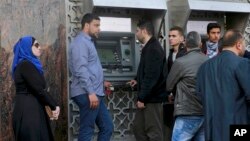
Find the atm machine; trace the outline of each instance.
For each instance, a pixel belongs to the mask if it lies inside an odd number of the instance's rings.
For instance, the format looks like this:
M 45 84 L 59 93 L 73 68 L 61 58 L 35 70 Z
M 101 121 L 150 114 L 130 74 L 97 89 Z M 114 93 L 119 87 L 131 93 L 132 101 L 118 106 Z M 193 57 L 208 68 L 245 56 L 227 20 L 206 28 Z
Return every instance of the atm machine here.
M 164 36 L 166 23 L 164 19 L 167 11 L 166 0 L 88 0 L 80 1 L 78 0 L 74 3 L 70 3 L 72 7 L 76 7 L 71 12 L 69 17 L 75 22 L 68 22 L 74 27 L 78 27 L 80 30 L 80 24 L 79 15 L 84 14 L 88 12 L 92 12 L 100 16 L 101 20 L 101 33 L 95 43 L 97 52 L 103 68 L 104 75 L 104 79 L 110 81 L 115 89 L 111 94 L 107 95 L 106 102 L 113 119 L 114 127 L 113 136 L 111 140 L 116 141 L 121 140 L 132 141 L 134 140 L 133 136 L 132 127 L 134 116 L 136 108 L 134 102 L 136 99 L 136 91 L 126 84 L 129 80 L 135 79 L 140 57 L 140 49 L 141 45 L 137 40 L 135 34 L 137 22 L 143 18 L 149 19 L 153 22 L 155 29 L 155 36 L 157 37 L 160 35 Z M 79 126 L 79 110 L 75 103 L 71 100 L 69 100 L 69 140 L 76 140 L 77 138 Z M 109 28 L 103 29 L 102 27 L 106 22 Z M 123 25 L 122 19 L 127 19 L 125 27 Z M 82 6 L 82 9 L 77 7 Z M 74 33 L 69 35 L 75 35 Z M 73 36 L 69 38 L 69 41 Z M 118 19 L 118 21 L 113 20 Z
M 222 36 L 225 30 L 232 28 L 240 30 L 244 33 L 248 23 L 249 19 L 250 8 L 250 4 L 249 0 L 168 0 L 167 6 L 168 8 L 168 18 L 170 27 L 174 25 L 182 27 L 186 32 L 186 33 L 193 30 L 199 32 L 203 38 L 206 38 L 207 31 L 206 30 L 208 22 L 216 22 L 220 24 L 222 28 L 221 29 L 222 32 L 221 35 Z
M 135 77 L 139 61 L 140 54 L 138 45 L 137 45 L 134 33 L 130 32 L 101 32 L 99 37 L 96 42 L 96 49 L 100 60 L 102 65 L 105 78 L 105 80 L 111 81 L 115 86 L 118 85 L 126 85 L 126 82 L 132 79 Z

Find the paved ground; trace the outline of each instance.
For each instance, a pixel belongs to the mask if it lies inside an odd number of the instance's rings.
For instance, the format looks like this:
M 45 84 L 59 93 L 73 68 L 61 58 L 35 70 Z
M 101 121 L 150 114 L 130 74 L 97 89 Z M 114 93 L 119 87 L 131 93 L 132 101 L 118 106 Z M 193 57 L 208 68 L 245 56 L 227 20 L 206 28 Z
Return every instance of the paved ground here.
M 118 136 L 120 135 L 114 135 L 114 133 L 111 139 L 111 141 L 136 141 L 133 134 L 130 134 L 123 137 Z M 170 132 L 169 128 L 167 128 L 164 124 L 164 141 L 171 141 L 170 136 L 169 138 Z M 95 135 L 92 141 L 97 141 L 97 135 Z M 76 136 L 75 138 L 70 140 L 71 141 L 78 141 Z
M 127 137 L 123 137 L 115 138 L 115 137 L 110 140 L 112 141 L 136 141 L 134 137 L 135 136 L 125 136 Z
M 136 141 L 133 135 L 128 135 L 124 137 L 117 137 L 113 136 L 111 140 L 112 141 Z M 91 141 L 97 141 L 97 137 L 93 137 L 95 138 Z M 79 141 L 77 139 L 73 139 L 72 141 Z

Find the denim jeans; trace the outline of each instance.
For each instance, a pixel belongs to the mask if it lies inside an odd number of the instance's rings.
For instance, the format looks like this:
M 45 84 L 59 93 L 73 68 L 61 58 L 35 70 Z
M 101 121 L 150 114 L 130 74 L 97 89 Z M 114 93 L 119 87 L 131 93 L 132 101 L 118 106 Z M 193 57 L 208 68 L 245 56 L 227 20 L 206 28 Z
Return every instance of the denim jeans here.
M 82 94 L 84 95 L 80 95 L 73 98 L 73 101 L 79 106 L 80 112 L 80 126 L 78 138 L 78 141 L 91 141 L 92 137 L 93 137 L 95 128 L 95 123 L 99 129 L 98 136 L 98 141 L 109 141 L 112 135 L 113 129 L 113 125 L 111 117 L 108 111 L 104 102 L 103 97 L 98 96 L 99 102 L 99 106 L 95 109 L 90 109 L 90 104 L 88 96 L 88 94 Z
M 202 116 L 177 116 L 177 119 L 176 117 L 175 122 L 173 130 L 172 141 L 205 141 L 204 128 L 203 124 L 204 122 L 204 117 Z

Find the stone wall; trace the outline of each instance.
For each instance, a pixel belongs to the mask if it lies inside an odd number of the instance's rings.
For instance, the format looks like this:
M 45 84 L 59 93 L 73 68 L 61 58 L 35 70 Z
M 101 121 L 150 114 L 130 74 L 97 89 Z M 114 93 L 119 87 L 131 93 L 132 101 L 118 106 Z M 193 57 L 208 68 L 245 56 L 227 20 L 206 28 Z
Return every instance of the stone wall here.
M 28 35 L 34 36 L 42 46 L 44 50 L 44 52 L 41 58 L 43 66 L 45 70 L 45 75 L 50 92 L 50 94 L 59 102 L 61 109 L 61 114 L 59 120 L 52 123 L 52 128 L 57 141 L 66 141 L 67 139 L 67 86 L 66 39 L 65 32 L 66 34 L 66 29 L 65 1 L 59 0 L 1 0 L 0 3 L 0 141 L 10 141 L 14 140 L 12 132 L 11 117 L 12 119 L 13 101 L 15 95 L 15 91 L 12 79 L 10 74 L 10 70 L 13 56 L 12 48 L 15 43 L 21 36 Z
M 249 14 L 248 22 L 247 22 L 244 34 L 244 36 L 246 43 L 246 47 L 249 52 L 250 50 L 250 16 Z

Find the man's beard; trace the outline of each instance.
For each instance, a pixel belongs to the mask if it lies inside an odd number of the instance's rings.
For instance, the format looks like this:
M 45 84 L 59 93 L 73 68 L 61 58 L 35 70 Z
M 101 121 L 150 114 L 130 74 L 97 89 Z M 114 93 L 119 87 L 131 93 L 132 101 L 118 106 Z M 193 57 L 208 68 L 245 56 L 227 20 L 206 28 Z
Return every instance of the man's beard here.
M 90 33 L 89 36 L 90 34 L 91 38 L 96 39 L 98 38 L 98 34 Z
M 138 39 L 141 44 L 146 44 L 144 42 L 144 38 L 138 38 Z
M 243 57 L 245 53 L 245 50 L 242 50 L 239 54 L 239 56 Z

